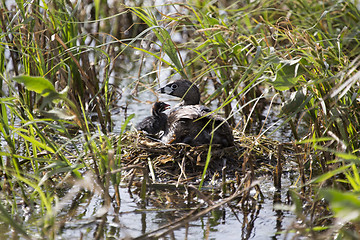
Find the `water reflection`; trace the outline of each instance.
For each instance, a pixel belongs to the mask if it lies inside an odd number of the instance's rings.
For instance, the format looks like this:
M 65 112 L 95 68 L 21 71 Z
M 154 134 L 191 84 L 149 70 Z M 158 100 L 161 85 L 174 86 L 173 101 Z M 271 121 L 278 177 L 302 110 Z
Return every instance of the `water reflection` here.
M 278 233 L 284 230 L 283 227 L 282 222 L 284 218 L 284 214 L 282 210 L 279 210 L 277 209 L 273 211 L 275 211 L 276 223 L 276 230 Z M 273 205 L 280 204 L 282 203 L 281 198 L 281 191 L 277 190 L 274 193 L 273 201 Z M 280 235 L 276 233 L 273 237 L 272 235 L 272 239 L 278 239 L 277 236 Z
M 187 194 L 182 190 L 172 191 L 179 201 L 183 199 L 182 203 L 176 204 L 171 202 L 171 196 L 166 196 L 158 191 L 149 191 L 147 196 L 149 200 L 145 205 L 140 200 L 138 189 L 134 187 L 129 192 L 127 186 L 120 187 L 121 203 L 120 208 L 114 201 L 109 207 L 107 213 L 101 214 L 101 210 L 106 205 L 101 193 L 87 190 L 81 190 L 65 203 L 62 212 L 56 217 L 59 223 L 58 232 L 59 239 L 112 239 L 136 238 L 176 221 L 195 209 L 202 202 L 193 194 Z M 237 239 L 284 239 L 283 231 L 295 220 L 295 216 L 288 212 L 274 208 L 275 204 L 284 204 L 288 203 L 286 192 L 272 190 L 272 182 L 267 180 L 260 184 L 264 197 L 263 201 L 252 200 L 243 205 L 239 204 L 239 199 L 230 202 L 226 205 L 213 210 L 194 221 L 189 222 L 183 226 L 167 234 L 164 239 L 224 239 L 228 240 Z M 7 225 L 0 224 L 1 231 L 6 238 L 16 237 L 16 233 L 12 232 Z M 37 221 L 35 214 L 30 216 L 29 222 Z M 222 199 L 212 199 L 215 203 Z M 113 189 L 110 195 L 114 194 Z M 155 198 L 156 202 L 151 199 Z

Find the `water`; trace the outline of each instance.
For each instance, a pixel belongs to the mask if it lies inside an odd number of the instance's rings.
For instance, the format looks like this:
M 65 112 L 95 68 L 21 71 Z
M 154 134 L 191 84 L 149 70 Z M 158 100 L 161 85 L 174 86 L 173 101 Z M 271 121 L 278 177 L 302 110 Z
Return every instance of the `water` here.
M 235 204 L 225 205 L 209 213 L 166 236 L 165 239 L 240 239 L 285 239 L 284 231 L 290 227 L 292 222 L 296 221 L 296 216 L 288 211 L 274 210 L 274 195 L 277 194 L 273 186 L 272 180 L 269 175 L 263 181 L 260 187 L 264 195 L 264 200 L 253 204 L 249 209 L 243 209 Z M 176 208 L 170 204 L 164 204 L 159 207 L 150 202 L 144 207 L 140 202 L 138 194 L 129 194 L 126 188 L 121 188 L 121 206 L 118 212 L 111 208 L 105 219 L 104 235 L 113 239 L 138 237 L 148 232 L 153 231 L 170 222 L 179 219 L 184 214 L 182 209 Z M 158 75 L 159 79 L 153 80 L 149 77 L 148 82 L 152 84 L 152 90 L 139 88 L 137 95 L 132 94 L 137 81 L 128 76 L 123 77 L 119 87 L 123 94 L 117 105 L 122 106 L 121 110 L 112 116 L 115 125 L 114 132 L 119 133 L 125 118 L 135 112 L 135 117 L 129 124 L 133 127 L 144 118 L 149 115 L 153 102 L 160 100 L 175 106 L 179 100 L 170 96 L 159 95 L 154 91 L 169 81 L 169 72 L 165 69 L 161 69 L 166 73 Z M 100 219 L 87 226 L 80 223 L 87 220 L 85 219 L 78 220 L 80 224 L 74 223 L 66 224 L 62 235 L 63 240 L 73 236 L 85 239 L 93 239 L 96 229 L 103 223 Z M 263 129 L 271 127 L 268 132 L 269 133 L 283 122 L 276 117 L 280 107 L 276 106 L 271 112 Z M 289 129 L 283 127 L 270 138 L 286 142 L 292 137 Z M 91 203 L 84 212 L 89 213 L 100 207 L 101 200 L 98 196 L 91 199 Z M 284 189 L 289 189 L 292 183 L 289 178 L 284 177 L 282 185 Z M 285 190 L 280 193 L 280 203 L 286 203 L 287 193 Z M 252 130 L 254 135 L 259 134 L 262 123 Z M 266 115 L 268 108 L 264 108 L 262 115 Z M 238 121 L 242 117 L 236 113 L 235 117 Z M 91 213 L 87 217 L 92 218 Z M 123 80 L 128 78 L 128 82 Z
M 130 193 L 124 185 L 120 189 L 121 205 L 118 210 L 111 205 L 105 215 L 100 215 L 104 201 L 101 193 L 89 193 L 83 190 L 78 191 L 79 195 L 73 196 L 66 200 L 61 197 L 60 202 L 64 205 L 57 219 L 58 228 L 57 239 L 94 239 L 99 229 L 103 229 L 102 237 L 108 239 L 118 239 L 138 237 L 148 232 L 153 231 L 170 222 L 180 218 L 192 208 L 196 207 L 200 201 L 194 201 L 190 204 L 178 204 L 166 200 L 166 195 L 171 193 L 167 189 L 160 193 L 152 192 L 147 194 L 150 200 L 145 206 L 140 202 L 136 187 L 132 188 Z M 285 234 L 281 233 L 290 227 L 292 222 L 296 220 L 295 215 L 288 211 L 274 210 L 274 198 L 279 204 L 278 193 L 280 197 L 280 203 L 287 203 L 287 190 L 277 193 L 273 187 L 271 177 L 268 176 L 259 184 L 265 199 L 255 202 L 245 209 L 238 206 L 236 201 L 222 206 L 176 230 L 164 238 L 168 239 L 283 239 Z M 135 62 L 124 59 L 121 66 L 112 74 L 111 82 L 120 89 L 122 96 L 118 102 L 119 109 L 112 116 L 115 134 L 119 132 L 124 121 L 131 113 L 136 113 L 135 117 L 131 122 L 132 126 L 150 114 L 151 105 L 155 101 L 160 100 L 169 103 L 173 106 L 178 103 L 178 100 L 169 96 L 160 96 L 151 90 L 140 87 L 136 95 L 134 93 L 134 87 L 136 83 L 139 69 L 139 61 Z M 164 66 L 159 69 L 153 70 L 153 59 L 145 55 L 145 61 L 140 74 L 142 81 L 147 82 L 155 90 L 171 79 L 176 79 L 180 77 Z M 282 128 L 271 137 L 281 141 L 287 141 L 290 137 L 290 129 Z M 9 239 L 17 235 L 6 224 L 0 223 L 0 231 L 3 237 Z M 40 218 L 38 213 L 28 213 L 24 212 L 26 220 L 22 224 L 31 226 Z M 265 129 L 275 123 L 274 127 L 279 126 L 281 121 L 277 122 L 276 111 L 273 111 L 266 123 Z M 291 178 L 287 176 L 283 178 L 283 189 L 289 189 L 292 184 Z M 186 193 L 179 190 L 175 195 L 181 199 Z M 165 200 L 159 205 L 155 200 L 162 196 Z M 31 236 L 38 237 L 37 229 L 29 227 L 31 231 L 36 234 Z M 142 54 L 135 52 L 133 57 L 140 59 Z M 185 41 L 180 35 L 173 41 Z M 156 79 L 148 73 L 156 70 Z M 241 118 L 240 114 L 235 114 L 236 121 Z M 217 104 L 215 101 L 210 107 L 214 109 Z M 259 133 L 258 128 L 253 130 L 255 135 Z M 263 109 L 263 115 L 267 114 L 267 109 Z M 184 59 L 185 53 L 181 53 Z M 19 200 L 19 206 L 23 205 Z M 114 194 L 113 189 L 110 194 Z M 6 199 L 2 195 L 1 199 Z
M 209 213 L 168 235 L 165 239 L 219 239 L 226 238 L 227 240 L 236 239 L 284 239 L 284 234 L 279 232 L 283 231 L 295 220 L 295 216 L 291 213 L 286 211 L 273 210 L 275 192 L 270 181 L 264 180 L 260 185 L 265 198 L 263 202 L 259 201 L 244 209 L 236 205 L 236 201 L 224 206 Z M 78 206 L 76 218 L 66 222 L 62 231 L 61 239 L 77 238 L 88 239 L 93 239 L 97 229 L 102 226 L 104 230 L 104 237 L 118 239 L 139 237 L 141 235 L 159 228 L 163 225 L 180 218 L 185 211 L 180 208 L 176 208 L 169 203 L 164 205 L 163 209 L 148 203 L 145 207 L 140 203 L 139 198 L 136 194 L 130 194 L 125 187 L 120 188 L 121 200 L 121 208 L 117 211 L 110 207 L 108 214 L 103 218 L 94 219 L 94 213 L 101 208 L 103 202 L 100 196 L 94 196 Z M 279 192 L 281 202 L 286 202 L 286 192 Z M 290 184 L 290 181 L 283 184 Z

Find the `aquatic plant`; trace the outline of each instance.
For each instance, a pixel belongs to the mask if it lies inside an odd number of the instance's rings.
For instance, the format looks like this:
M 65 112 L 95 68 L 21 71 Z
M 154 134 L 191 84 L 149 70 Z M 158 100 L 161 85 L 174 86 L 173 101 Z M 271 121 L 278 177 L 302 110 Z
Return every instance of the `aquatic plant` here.
M 174 173 L 160 168 L 169 164 L 180 172 L 176 185 L 168 184 L 165 188 L 175 188 L 187 180 L 186 164 L 178 159 L 188 159 L 202 180 L 196 188 L 184 184 L 209 205 L 213 204 L 205 194 L 227 197 L 217 207 L 232 201 L 241 206 L 252 203 L 256 197 L 249 195 L 253 186 L 261 197 L 261 191 L 255 179 L 261 172 L 259 161 L 275 156 L 276 161 L 267 163 L 274 176 L 275 187 L 281 190 L 282 167 L 292 161 L 297 164 L 298 178 L 292 191 L 292 206 L 279 206 L 279 209 L 293 210 L 299 219 L 286 232 L 313 238 L 321 236 L 358 237 L 359 178 L 359 72 L 360 58 L 359 27 L 360 17 L 358 1 L 307 1 L 303 0 L 289 1 L 199 1 L 195 0 L 158 6 L 145 5 L 142 1 L 114 1 L 114 8 L 106 1 L 94 1 L 94 5 L 83 1 L 74 3 L 66 1 L 18 1 L 11 9 L 3 0 L 0 6 L 1 39 L 0 44 L 0 135 L 2 148 L 0 152 L 1 188 L 0 218 L 18 234 L 27 239 L 40 237 L 57 238 L 67 219 L 77 218 L 76 207 L 90 196 L 99 195 L 102 201 L 94 216 L 102 221 L 94 233 L 95 238 L 103 238 L 107 213 L 110 208 L 119 209 L 121 204 L 119 186 L 125 175 L 130 178 L 129 189 L 136 179 L 140 184 L 139 196 L 143 205 L 151 196 L 150 189 L 155 188 L 156 170 L 170 175 Z M 111 116 L 119 97 L 117 85 L 131 85 L 133 92 L 130 101 L 136 101 L 138 92 L 151 90 L 163 80 L 162 73 L 170 70 L 169 78 L 188 78 L 198 85 L 203 94 L 202 104 L 213 106 L 214 112 L 222 112 L 235 130 L 238 150 L 230 152 L 236 155 L 231 174 L 235 180 L 226 180 L 226 166 L 221 171 L 223 184 L 220 191 L 206 192 L 202 187 L 214 168 L 215 159 L 224 153 L 210 145 L 195 149 L 184 146 L 174 146 L 169 150 L 157 145 L 157 153 L 145 154 L 142 135 L 126 133 L 134 114 L 127 115 L 126 105 L 119 132 L 115 138 L 110 133 L 114 125 Z M 293 133 L 288 143 L 280 143 L 270 139 L 286 126 Z M 192 219 L 188 213 L 184 222 L 175 221 L 169 225 L 172 230 L 184 225 Z M 137 76 L 130 76 L 123 72 L 136 67 Z M 33 214 L 36 221 L 26 222 L 25 217 Z M 159 236 L 155 231 L 143 236 Z M 274 123 L 268 121 L 277 118 Z
M 195 1 L 194 4 L 180 4 L 168 6 L 173 8 L 173 14 L 163 14 L 159 8 L 132 8 L 133 12 L 145 22 L 155 33 L 158 51 L 151 54 L 157 56 L 159 66 L 167 64 L 183 77 L 184 73 L 198 85 L 208 85 L 211 81 L 217 90 L 203 99 L 205 104 L 219 99 L 219 109 L 224 108 L 228 121 L 245 132 L 257 122 L 266 124 L 266 119 L 261 118 L 264 107 L 269 104 L 267 115 L 273 107 L 274 101 L 282 105 L 279 116 L 283 121 L 277 128 L 261 127 L 257 135 L 272 134 L 288 123 L 293 134 L 293 139 L 302 145 L 296 147 L 298 151 L 299 174 L 302 180 L 298 188 L 316 195 L 319 187 L 329 181 L 337 186 L 355 192 L 343 197 L 356 199 L 357 163 L 347 164 L 343 154 L 357 154 L 359 149 L 359 107 L 358 103 L 359 81 L 359 31 L 360 13 L 355 1 L 327 1 L 320 3 L 313 1 L 286 1 L 280 2 L 256 1 L 251 4 L 243 4 L 238 1 L 215 5 L 210 1 Z M 341 193 L 320 190 L 333 207 Z M 179 33 L 187 41 L 169 42 L 169 33 L 174 35 Z M 164 59 L 164 53 L 173 61 L 169 65 Z M 243 117 L 242 126 L 238 116 L 240 112 Z M 187 55 L 182 57 L 181 51 L 187 51 Z M 316 220 L 308 225 L 314 226 Z

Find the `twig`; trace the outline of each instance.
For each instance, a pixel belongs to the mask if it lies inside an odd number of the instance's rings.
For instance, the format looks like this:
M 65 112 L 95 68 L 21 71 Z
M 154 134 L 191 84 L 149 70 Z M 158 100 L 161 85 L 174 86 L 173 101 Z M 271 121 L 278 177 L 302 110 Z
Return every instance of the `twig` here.
M 281 154 L 283 150 L 283 148 L 282 144 L 279 144 L 278 146 L 278 150 L 277 163 L 276 168 L 274 170 L 273 177 L 274 181 L 274 185 L 277 190 L 279 190 L 281 189 L 281 185 L 282 167 L 281 158 Z
M 205 201 L 206 201 L 209 206 L 213 206 L 215 204 L 208 198 L 210 197 L 206 197 L 202 192 L 197 189 L 199 188 L 197 188 L 191 184 L 190 183 L 189 188 L 196 192 L 197 196 L 204 200 Z

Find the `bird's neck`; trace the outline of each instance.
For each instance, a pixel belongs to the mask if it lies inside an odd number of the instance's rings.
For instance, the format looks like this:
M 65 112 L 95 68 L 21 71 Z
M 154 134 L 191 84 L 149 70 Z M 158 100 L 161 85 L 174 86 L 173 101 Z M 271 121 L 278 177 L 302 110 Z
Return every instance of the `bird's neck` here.
M 152 111 L 152 115 L 156 117 L 160 116 L 160 113 L 156 110 L 153 109 Z
M 194 97 L 196 98 L 192 97 L 188 98 L 186 96 L 183 98 L 182 105 L 198 105 L 200 102 L 200 97 Z

